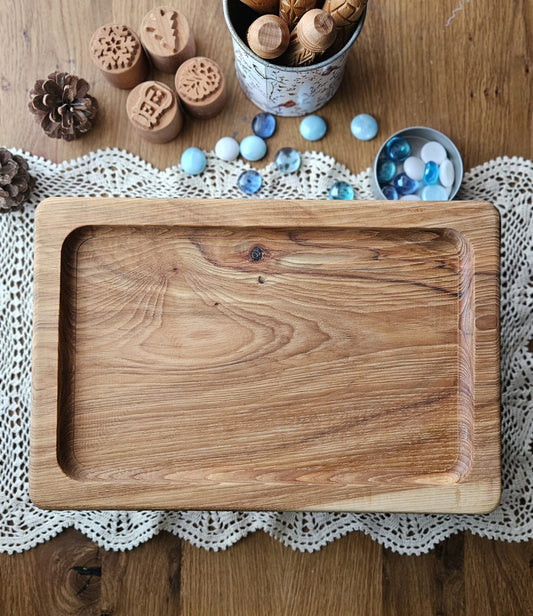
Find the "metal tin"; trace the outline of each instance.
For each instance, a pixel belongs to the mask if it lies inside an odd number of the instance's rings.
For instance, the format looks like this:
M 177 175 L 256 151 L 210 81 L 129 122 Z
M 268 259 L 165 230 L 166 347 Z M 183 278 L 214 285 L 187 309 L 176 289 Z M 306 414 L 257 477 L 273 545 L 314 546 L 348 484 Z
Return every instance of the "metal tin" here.
M 424 144 L 430 141 L 435 141 L 440 143 L 446 150 L 448 157 L 454 166 L 455 176 L 451 189 L 449 200 L 453 199 L 456 195 L 461 184 L 463 176 L 463 162 L 459 151 L 453 142 L 444 134 L 432 128 L 416 126 L 403 129 L 391 135 L 382 145 L 378 151 L 373 164 L 371 178 L 372 189 L 378 199 L 386 199 L 379 185 L 377 178 L 377 168 L 378 160 L 382 157 L 386 143 L 394 137 L 400 137 L 406 139 L 410 144 L 415 155 Z
M 223 0 L 223 6 L 226 23 L 231 35 L 234 51 L 236 75 L 240 85 L 248 99 L 258 107 L 263 110 L 279 116 L 300 116 L 309 114 L 324 106 L 336 93 L 341 83 L 349 50 L 361 31 L 366 15 L 365 9 L 352 35 L 344 47 L 333 55 L 316 64 L 300 67 L 287 67 L 271 63 L 254 54 L 245 42 L 247 27 L 255 14 L 239 0 Z

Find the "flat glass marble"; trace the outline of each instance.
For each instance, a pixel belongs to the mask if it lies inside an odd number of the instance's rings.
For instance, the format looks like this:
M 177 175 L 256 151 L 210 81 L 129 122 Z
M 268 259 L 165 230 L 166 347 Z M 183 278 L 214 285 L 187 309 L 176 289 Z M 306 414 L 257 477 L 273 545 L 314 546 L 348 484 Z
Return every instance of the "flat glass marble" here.
M 385 150 L 387 157 L 396 162 L 402 162 L 410 156 L 411 152 L 411 147 L 407 140 L 400 137 L 393 137 L 387 142 L 385 146 Z
M 383 194 L 387 200 L 397 200 L 399 196 L 397 191 L 394 186 L 390 185 L 386 185 L 381 188 Z
M 367 141 L 373 139 L 377 135 L 378 129 L 378 124 L 374 117 L 368 114 L 363 113 L 356 116 L 351 120 L 350 128 L 353 136 L 362 141 Z
M 279 150 L 276 155 L 274 160 L 275 164 L 279 171 L 285 174 L 294 173 L 298 171 L 301 165 L 301 157 L 298 151 L 290 147 L 286 147 Z
M 419 185 L 416 181 L 411 179 L 408 175 L 402 172 L 395 177 L 393 181 L 394 187 L 400 195 L 405 195 L 415 193 Z
M 275 131 L 276 127 L 276 121 L 275 117 L 271 113 L 263 112 L 258 114 L 253 118 L 251 127 L 254 134 L 259 137 L 263 138 L 263 139 L 271 137 Z
M 263 180 L 261 175 L 257 171 L 253 170 L 247 170 L 240 174 L 237 180 L 237 184 L 240 190 L 244 193 L 248 195 L 254 194 L 261 188 Z
M 333 184 L 329 190 L 328 195 L 328 199 L 333 200 L 353 200 L 355 196 L 355 191 L 351 185 L 343 181 L 338 181 Z
M 192 175 L 198 175 L 205 169 L 206 163 L 206 157 L 201 149 L 194 147 L 188 147 L 182 154 L 180 161 L 180 166 L 185 173 Z
M 377 179 L 380 184 L 385 184 L 389 183 L 393 179 L 396 174 L 396 165 L 393 161 L 389 159 L 383 158 L 378 161 L 377 168 Z
M 431 185 L 436 184 L 439 178 L 439 165 L 433 161 L 428 161 L 425 166 L 424 173 L 424 178 L 423 176 L 424 181 L 427 185 Z
M 299 128 L 301 136 L 305 139 L 311 141 L 321 140 L 325 135 L 327 131 L 327 125 L 324 119 L 316 115 L 310 115 L 301 120 Z
M 240 144 L 240 153 L 243 158 L 249 161 L 257 161 L 261 159 L 265 156 L 267 149 L 266 143 L 262 138 L 255 135 L 250 135 L 243 139 Z

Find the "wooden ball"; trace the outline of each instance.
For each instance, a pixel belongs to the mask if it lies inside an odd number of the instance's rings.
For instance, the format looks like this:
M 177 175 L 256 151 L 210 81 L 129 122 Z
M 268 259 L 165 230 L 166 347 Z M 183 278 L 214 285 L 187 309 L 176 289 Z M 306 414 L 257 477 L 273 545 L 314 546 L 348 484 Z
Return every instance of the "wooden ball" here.
M 278 14 L 279 6 L 279 0 L 240 0 L 242 2 L 254 10 L 258 13 L 263 14 L 271 13 L 272 14 Z
M 277 58 L 285 52 L 289 43 L 290 35 L 289 29 L 287 24 L 280 16 L 267 14 L 256 19 L 250 26 L 247 33 L 247 42 L 254 53 L 260 57 L 266 59 L 270 59 Z

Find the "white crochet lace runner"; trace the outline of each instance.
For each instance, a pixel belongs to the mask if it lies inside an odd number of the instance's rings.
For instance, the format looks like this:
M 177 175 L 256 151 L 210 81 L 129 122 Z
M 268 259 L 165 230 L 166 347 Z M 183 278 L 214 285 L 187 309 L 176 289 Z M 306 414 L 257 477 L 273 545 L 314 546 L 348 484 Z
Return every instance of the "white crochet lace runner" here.
M 502 359 L 502 443 L 503 487 L 501 505 L 488 515 L 339 514 L 315 513 L 108 511 L 42 511 L 33 506 L 28 497 L 28 469 L 32 311 L 32 244 L 34 208 L 43 198 L 54 196 L 187 197 L 245 197 L 236 187 L 236 178 L 248 165 L 241 161 L 226 164 L 209 153 L 206 171 L 201 176 L 185 176 L 177 166 L 159 171 L 132 155 L 116 149 L 94 152 L 77 160 L 56 164 L 26 154 L 37 184 L 30 204 L 21 212 L 0 214 L 0 383 L 1 387 L 0 432 L 0 551 L 11 553 L 26 550 L 50 538 L 71 525 L 106 549 L 122 550 L 132 548 L 165 529 L 198 546 L 216 550 L 226 548 L 249 533 L 261 528 L 286 545 L 304 551 L 312 551 L 349 532 L 362 531 L 389 548 L 404 554 L 422 554 L 453 533 L 463 530 L 494 539 L 525 540 L 533 537 L 533 350 L 528 345 L 533 337 L 533 162 L 517 158 L 500 158 L 477 167 L 466 173 L 459 198 L 485 200 L 495 204 L 501 213 L 502 234 L 501 333 Z M 345 180 L 355 188 L 357 199 L 372 199 L 368 170 L 356 175 L 323 153 L 304 153 L 302 168 L 296 175 L 281 175 L 271 163 L 261 171 L 265 182 L 256 198 L 325 198 L 334 180 Z

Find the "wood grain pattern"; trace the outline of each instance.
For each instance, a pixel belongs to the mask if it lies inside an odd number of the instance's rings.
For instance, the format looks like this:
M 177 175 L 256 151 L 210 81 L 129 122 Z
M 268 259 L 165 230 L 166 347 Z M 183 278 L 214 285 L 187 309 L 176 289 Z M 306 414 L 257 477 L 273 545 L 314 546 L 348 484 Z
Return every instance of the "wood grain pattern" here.
M 369 3 L 366 23 L 350 56 L 341 90 L 321 113 L 328 122 L 328 132 L 319 147 L 355 172 L 370 166 L 378 146 L 375 141 L 354 143 L 347 131 L 352 116 L 359 109 L 375 114 L 381 126 L 378 141 L 406 125 L 430 125 L 448 134 L 460 147 L 466 169 L 502 154 L 533 158 L 533 142 L 530 131 L 532 107 L 531 32 L 533 28 L 533 5 L 526 0 L 511 5 L 493 0 L 427 2 L 423 0 L 373 0 Z M 1 139 L 8 147 L 18 147 L 56 161 L 67 160 L 101 147 L 116 146 L 131 151 L 160 168 L 176 164 L 182 150 L 192 144 L 210 150 L 220 136 L 236 133 L 237 140 L 249 133 L 249 121 L 257 111 L 238 88 L 232 69 L 231 42 L 223 27 L 219 0 L 177 0 L 172 4 L 187 15 L 198 39 L 198 53 L 219 59 L 229 81 L 230 102 L 214 121 L 189 123 L 174 143 L 156 147 L 138 138 L 123 111 L 128 93 L 109 86 L 90 61 L 86 46 L 93 31 L 102 24 L 126 20 L 134 29 L 154 4 L 152 0 L 99 0 L 76 4 L 63 0 L 21 0 L 0 19 L 0 32 L 9 52 L 3 54 L 0 70 L 0 102 L 11 113 L 0 116 Z M 388 563 L 389 580 L 379 574 L 382 558 L 391 554 L 368 539 L 359 542 L 359 533 L 345 536 L 314 555 L 294 553 L 262 533 L 255 533 L 224 553 L 205 553 L 183 542 L 189 565 L 181 570 L 183 613 L 201 614 L 198 606 L 209 605 L 208 616 L 229 613 L 228 604 L 245 614 L 248 605 L 256 607 L 255 614 L 286 614 L 286 596 L 274 592 L 270 581 L 280 568 L 292 579 L 291 616 L 314 614 L 356 614 L 362 601 L 361 614 L 407 616 L 424 613 L 423 606 L 438 603 L 447 569 L 428 568 L 428 558 L 397 556 Z M 467 616 L 533 613 L 533 543 L 496 542 L 462 533 L 464 540 L 464 595 L 456 589 L 458 602 L 463 599 Z M 21 616 L 76 613 L 75 609 L 61 611 L 54 602 L 62 586 L 52 567 L 51 555 L 74 566 L 81 562 L 70 555 L 81 550 L 80 539 L 96 551 L 98 546 L 69 530 L 49 542 L 21 555 L 0 554 L 0 613 Z M 69 70 L 88 78 L 102 110 L 97 128 L 81 140 L 69 143 L 47 138 L 29 116 L 24 102 L 35 80 L 56 69 Z M 151 589 L 141 588 L 157 606 L 153 613 L 181 613 L 172 598 L 176 594 L 166 584 L 168 571 L 160 562 L 177 544 L 175 537 L 163 535 L 124 555 L 128 570 L 155 581 Z M 114 591 L 114 615 L 146 616 L 140 593 L 127 576 L 118 584 L 119 568 L 110 565 L 104 568 L 103 584 Z M 300 137 L 297 119 L 282 118 L 269 144 L 268 162 L 279 148 L 289 145 L 303 151 L 310 145 Z M 404 594 L 418 578 L 424 579 L 424 593 L 410 593 L 411 610 L 404 609 Z M 461 616 L 462 612 L 449 609 L 446 616 Z M 239 579 L 251 579 L 250 583 L 239 585 Z M 456 538 L 452 537 L 441 545 L 451 545 Z M 344 574 L 352 576 L 353 584 L 347 583 Z
M 497 503 L 499 476 L 497 344 L 498 217 L 490 206 L 479 204 L 416 207 L 399 203 L 326 205 L 322 202 L 270 202 L 260 210 L 245 202 L 53 200 L 39 206 L 36 233 L 35 304 L 31 489 L 38 502 L 56 507 L 87 506 L 380 510 L 486 510 Z M 474 398 L 480 413 L 474 420 Z

